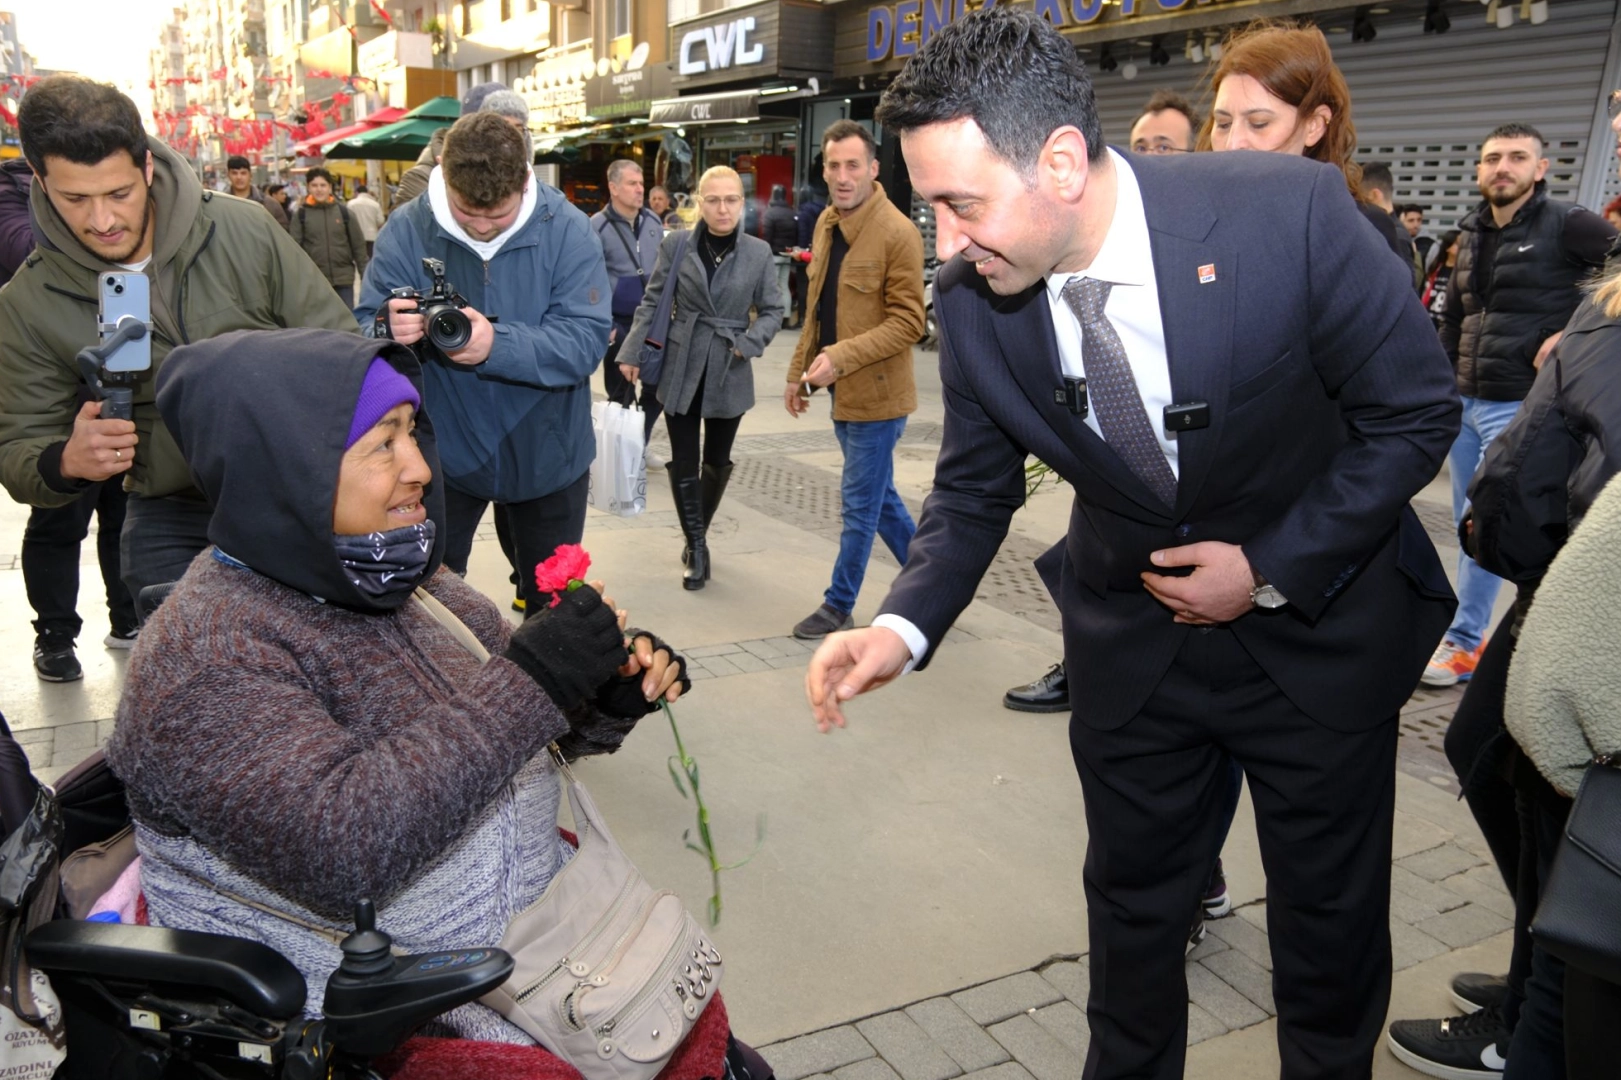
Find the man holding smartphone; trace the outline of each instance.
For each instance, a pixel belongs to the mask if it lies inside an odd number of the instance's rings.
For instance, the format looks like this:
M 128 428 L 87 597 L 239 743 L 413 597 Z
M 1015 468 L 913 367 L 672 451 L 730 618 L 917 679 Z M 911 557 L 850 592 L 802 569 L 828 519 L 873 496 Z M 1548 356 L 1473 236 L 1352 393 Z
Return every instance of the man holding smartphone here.
M 35 175 L 29 201 L 41 242 L 0 296 L 0 453 L 0 481 L 16 500 L 39 507 L 66 506 L 94 484 L 120 476 L 129 496 L 120 560 L 125 584 L 136 598 L 144 587 L 177 580 L 207 543 L 210 508 L 152 403 L 156 371 L 171 348 L 234 330 L 317 327 L 358 332 L 358 325 L 315 267 L 281 227 L 258 207 L 204 190 L 185 160 L 163 143 L 146 135 L 134 102 L 110 86 L 71 76 L 52 76 L 30 88 L 17 114 L 23 153 Z M 144 275 L 150 282 L 151 371 L 134 382 L 134 420 L 101 419 L 101 401 L 78 402 L 82 380 L 75 359 L 80 349 L 98 342 L 99 279 L 109 275 Z

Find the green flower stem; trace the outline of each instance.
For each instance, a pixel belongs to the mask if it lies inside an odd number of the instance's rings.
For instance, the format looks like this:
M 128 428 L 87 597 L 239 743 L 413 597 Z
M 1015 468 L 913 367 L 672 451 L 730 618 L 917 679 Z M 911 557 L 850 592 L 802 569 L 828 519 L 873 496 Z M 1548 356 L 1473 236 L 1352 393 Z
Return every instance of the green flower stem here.
M 668 759 L 669 772 L 677 789 L 685 798 L 688 791 L 681 778 L 683 773 L 691 789 L 691 796 L 697 805 L 697 823 L 700 845 L 692 842 L 689 830 L 682 834 L 688 848 L 698 853 L 706 860 L 711 874 L 712 892 L 708 905 L 708 913 L 711 926 L 718 925 L 722 910 L 720 873 L 743 866 L 757 854 L 764 840 L 765 820 L 763 815 L 757 820 L 757 843 L 748 857 L 731 864 L 722 863 L 716 851 L 713 839 L 709 812 L 701 794 L 698 762 L 688 755 L 672 710 L 668 702 L 661 699 L 660 704 L 669 722 L 677 752 Z

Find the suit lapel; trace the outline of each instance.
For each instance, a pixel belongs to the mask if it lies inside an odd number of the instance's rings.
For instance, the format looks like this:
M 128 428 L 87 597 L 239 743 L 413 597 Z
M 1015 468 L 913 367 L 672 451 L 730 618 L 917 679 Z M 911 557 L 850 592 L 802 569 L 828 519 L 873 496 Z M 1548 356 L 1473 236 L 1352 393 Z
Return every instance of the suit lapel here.
M 1158 163 L 1134 157 L 1132 164 L 1144 196 L 1174 404 L 1207 403 L 1210 418 L 1208 427 L 1178 433 L 1178 491 L 1175 518 L 1187 515 L 1209 474 L 1225 418 L 1230 378 L 1231 349 L 1239 253 L 1224 245 L 1207 241 L 1217 219 L 1213 207 L 1159 172 Z
M 1063 385 L 1060 360 L 1044 280 L 1022 294 L 992 300 L 998 314 L 990 320 L 1010 373 L 1045 425 L 1077 459 L 1117 491 L 1146 510 L 1165 516 L 1167 509 L 1103 439 L 1053 396 Z M 1062 462 L 1049 460 L 1045 463 L 1065 472 Z

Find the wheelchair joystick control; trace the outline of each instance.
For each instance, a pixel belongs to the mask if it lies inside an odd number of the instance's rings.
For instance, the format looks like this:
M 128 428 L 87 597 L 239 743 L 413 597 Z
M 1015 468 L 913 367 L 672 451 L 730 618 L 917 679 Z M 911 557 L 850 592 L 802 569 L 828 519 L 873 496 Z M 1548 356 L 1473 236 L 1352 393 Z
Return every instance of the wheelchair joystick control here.
M 376 929 L 375 905 L 364 898 L 355 904 L 355 931 L 341 942 L 343 961 L 327 982 L 323 1007 L 326 1035 L 337 1049 L 347 1055 L 369 1057 L 384 1054 L 401 1044 L 415 1028 L 449 1009 L 474 1000 L 501 985 L 511 974 L 514 964 L 510 955 L 498 948 L 480 947 L 406 956 L 393 956 L 391 936 Z
M 355 932 L 347 936 L 341 943 L 343 958 L 339 970 L 342 974 L 354 977 L 363 977 L 377 975 L 391 970 L 394 965 L 391 936 L 377 930 L 375 904 L 369 899 L 360 899 L 355 904 Z

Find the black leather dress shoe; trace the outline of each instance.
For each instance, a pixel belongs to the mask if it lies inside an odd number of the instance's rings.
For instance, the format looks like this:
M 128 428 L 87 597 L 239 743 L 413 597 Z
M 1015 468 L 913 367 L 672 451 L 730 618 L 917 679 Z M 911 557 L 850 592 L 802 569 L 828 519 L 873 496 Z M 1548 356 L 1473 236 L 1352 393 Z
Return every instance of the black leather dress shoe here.
M 1067 679 L 1064 664 L 1060 662 L 1038 679 L 1032 682 L 1009 690 L 1004 697 L 1004 706 L 1009 709 L 1026 712 L 1041 713 L 1068 712 L 1070 707 Z

